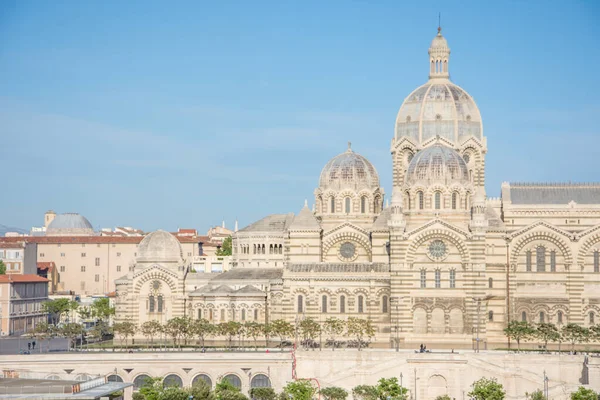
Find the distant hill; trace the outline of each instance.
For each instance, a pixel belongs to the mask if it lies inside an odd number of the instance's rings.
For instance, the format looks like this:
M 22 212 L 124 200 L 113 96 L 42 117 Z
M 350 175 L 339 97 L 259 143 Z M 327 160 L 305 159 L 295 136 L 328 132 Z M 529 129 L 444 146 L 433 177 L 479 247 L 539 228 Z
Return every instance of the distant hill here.
M 4 237 L 7 232 L 17 232 L 23 234 L 28 234 L 29 232 L 30 231 L 26 230 L 20 228 L 12 227 L 0 224 L 0 237 Z

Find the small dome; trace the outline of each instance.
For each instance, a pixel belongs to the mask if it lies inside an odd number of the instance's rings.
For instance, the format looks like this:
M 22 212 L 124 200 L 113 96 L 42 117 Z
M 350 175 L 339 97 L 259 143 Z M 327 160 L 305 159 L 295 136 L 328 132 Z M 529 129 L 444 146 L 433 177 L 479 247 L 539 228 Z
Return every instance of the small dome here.
M 448 45 L 447 41 L 441 33 L 441 30 L 438 30 L 438 33 L 434 38 L 431 43 L 430 49 L 448 49 Z
M 454 182 L 458 182 L 464 184 L 469 184 L 469 179 L 468 168 L 465 161 L 455 150 L 439 144 L 435 144 L 416 153 L 410 163 L 406 174 L 405 183 L 411 185 L 420 182 L 427 184 L 436 183 L 449 184 Z
M 94 235 L 93 227 L 87 219 L 81 215 L 76 213 L 63 213 L 56 216 L 48 226 L 46 233 L 47 236 L 87 236 Z
M 138 251 L 137 262 L 182 263 L 182 249 L 179 240 L 174 236 L 168 232 L 161 230 L 157 230 L 145 236 L 138 246 Z
M 329 161 L 323 169 L 321 173 L 319 186 L 321 190 L 332 189 L 336 190 L 347 189 L 357 190 L 368 189 L 375 189 L 379 188 L 379 178 L 376 170 L 372 164 L 364 157 L 352 151 L 350 145 L 347 151 L 338 155 Z
M 413 91 L 404 101 L 397 115 L 395 131 L 395 138 L 410 137 L 416 144 L 422 144 L 438 136 L 442 137 L 455 144 L 464 142 L 467 138 L 473 137 L 481 141 L 483 133 L 483 127 L 480 112 L 473 98 L 463 89 L 448 80 L 430 80 L 429 82 Z

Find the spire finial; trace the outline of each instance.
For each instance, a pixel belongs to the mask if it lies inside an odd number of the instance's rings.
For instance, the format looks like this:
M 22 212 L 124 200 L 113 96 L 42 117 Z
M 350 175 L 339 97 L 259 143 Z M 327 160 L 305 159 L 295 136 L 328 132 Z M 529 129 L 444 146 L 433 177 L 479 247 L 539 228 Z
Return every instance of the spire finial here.
M 441 12 L 439 12 L 438 17 L 438 35 L 441 35 L 441 29 L 442 31 L 441 24 Z
M 352 142 L 348 141 L 348 151 L 349 151 L 353 150 L 351 148 L 351 143 Z
M 304 205 L 304 207 L 308 207 L 308 203 L 306 198 L 305 200 Z

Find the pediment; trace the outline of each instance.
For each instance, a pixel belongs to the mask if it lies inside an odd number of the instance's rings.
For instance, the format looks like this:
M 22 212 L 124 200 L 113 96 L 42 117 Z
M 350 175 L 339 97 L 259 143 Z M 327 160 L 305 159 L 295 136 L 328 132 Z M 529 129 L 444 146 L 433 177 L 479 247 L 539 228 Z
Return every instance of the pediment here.
M 363 235 L 368 236 L 369 232 L 362 228 L 348 221 L 347 221 L 324 233 L 323 238 L 324 240 L 330 236 L 335 235 L 341 232 L 350 231 L 359 233 Z
M 404 236 L 409 237 L 414 236 L 426 231 L 434 229 L 441 229 L 450 231 L 456 233 L 464 239 L 471 239 L 471 233 L 445 221 L 440 219 L 434 219 L 419 227 L 411 231 L 406 232 Z
M 133 274 L 133 279 L 135 279 L 147 274 L 150 273 L 158 271 L 167 275 L 173 278 L 178 279 L 178 275 L 171 269 L 163 266 L 159 264 L 152 264 L 150 266 L 137 271 Z
M 544 227 L 565 237 L 571 240 L 574 238 L 574 235 L 571 233 L 555 226 L 545 221 L 539 220 L 517 231 L 516 231 L 509 235 L 509 239 L 513 239 L 524 234 L 540 227 Z
M 393 152 L 403 147 L 409 147 L 415 150 L 419 147 L 417 142 L 412 139 L 412 138 L 407 137 L 403 137 L 399 140 L 392 143 L 392 147 L 391 151 Z
M 469 137 L 459 144 L 459 147 L 464 150 L 466 148 L 472 145 L 480 149 L 484 152 L 485 152 L 485 148 L 483 142 L 472 136 L 469 136 Z

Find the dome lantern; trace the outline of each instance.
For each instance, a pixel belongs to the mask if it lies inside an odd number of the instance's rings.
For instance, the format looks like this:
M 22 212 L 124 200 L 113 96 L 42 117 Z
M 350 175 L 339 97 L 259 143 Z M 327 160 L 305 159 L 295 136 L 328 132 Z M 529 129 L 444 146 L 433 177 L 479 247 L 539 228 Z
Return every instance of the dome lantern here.
M 438 27 L 438 32 L 436 36 L 433 40 L 429 49 L 429 54 L 430 70 L 429 79 L 435 79 L 440 78 L 445 79 L 449 79 L 449 65 L 450 49 L 448 46 L 447 40 L 441 35 L 441 27 Z

